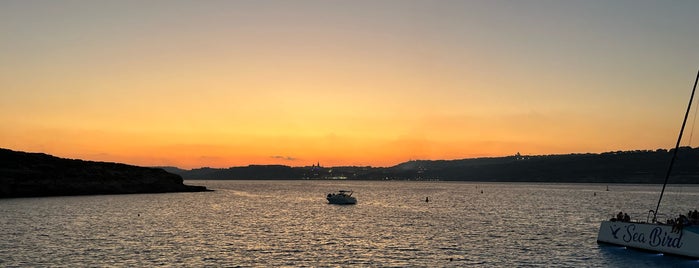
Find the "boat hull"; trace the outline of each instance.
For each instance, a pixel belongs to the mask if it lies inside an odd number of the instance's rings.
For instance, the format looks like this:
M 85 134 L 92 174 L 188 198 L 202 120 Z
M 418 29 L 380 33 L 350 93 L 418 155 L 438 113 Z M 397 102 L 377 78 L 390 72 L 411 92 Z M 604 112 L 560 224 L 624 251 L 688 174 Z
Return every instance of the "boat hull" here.
M 335 195 L 336 196 L 328 197 L 327 199 L 330 204 L 347 205 L 352 205 L 357 203 L 357 202 L 356 198 L 352 197 Z
M 673 227 L 670 225 L 666 225 L 632 222 L 610 221 L 603 221 L 600 226 L 597 241 L 622 246 L 655 252 L 675 255 L 699 259 L 699 226 L 686 226 L 679 232 L 673 232 Z

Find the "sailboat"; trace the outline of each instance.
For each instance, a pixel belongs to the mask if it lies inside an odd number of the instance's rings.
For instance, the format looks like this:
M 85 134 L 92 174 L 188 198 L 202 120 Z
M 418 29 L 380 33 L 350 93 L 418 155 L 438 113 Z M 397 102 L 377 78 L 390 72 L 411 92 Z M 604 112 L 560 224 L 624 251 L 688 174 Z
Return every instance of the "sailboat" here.
M 673 165 L 680 147 L 680 143 L 691 107 L 699 78 L 699 71 L 697 75 L 684 119 L 675 148 L 665 179 L 655 211 L 650 209 L 648 216 L 652 213 L 652 220 L 645 222 L 637 222 L 629 221 L 628 217 L 624 217 L 622 213 L 615 218 L 601 222 L 597 240 L 600 243 L 605 243 L 654 252 L 682 256 L 692 258 L 699 259 L 699 225 L 689 225 L 685 226 L 684 219 L 677 223 L 662 223 L 657 220 L 657 216 L 663 195 L 671 173 Z

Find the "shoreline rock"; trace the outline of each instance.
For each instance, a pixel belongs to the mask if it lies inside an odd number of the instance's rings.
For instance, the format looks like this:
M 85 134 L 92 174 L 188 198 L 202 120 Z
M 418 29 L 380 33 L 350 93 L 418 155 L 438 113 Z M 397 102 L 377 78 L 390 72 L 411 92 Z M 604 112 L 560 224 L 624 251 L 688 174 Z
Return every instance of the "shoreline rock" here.
M 41 153 L 29 153 L 0 148 L 0 198 L 29 197 L 58 196 L 87 195 L 154 193 L 193 192 L 211 191 L 203 186 L 192 186 L 183 184 L 183 178 L 159 168 L 142 167 L 118 163 L 89 161 L 61 158 Z

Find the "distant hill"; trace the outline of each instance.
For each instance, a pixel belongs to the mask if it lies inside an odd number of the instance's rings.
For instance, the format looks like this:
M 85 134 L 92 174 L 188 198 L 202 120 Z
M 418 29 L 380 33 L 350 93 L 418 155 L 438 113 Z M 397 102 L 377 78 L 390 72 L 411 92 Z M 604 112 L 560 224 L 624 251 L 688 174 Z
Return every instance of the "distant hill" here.
M 558 155 L 524 156 L 519 155 L 506 157 L 469 159 L 446 161 L 412 161 L 400 164 L 392 168 L 397 177 L 405 177 L 412 176 L 428 178 L 437 178 L 441 180 L 461 180 L 527 182 L 594 182 L 617 183 L 663 183 L 672 155 L 672 151 L 662 150 L 653 151 L 628 151 L 610 152 L 598 154 L 574 154 Z M 677 160 L 673 168 L 671 183 L 699 183 L 699 150 L 685 147 L 680 149 Z
M 189 170 L 185 170 L 174 167 L 159 167 L 171 173 L 177 174 L 187 179 L 193 180 L 200 179 L 301 179 L 305 177 L 304 168 L 297 168 L 281 165 L 249 165 L 251 166 L 239 167 L 234 167 L 222 169 L 218 168 L 209 168 L 207 167 Z
M 419 160 L 406 162 L 392 167 L 383 168 L 367 167 L 292 167 L 275 165 L 265 166 L 254 165 L 243 167 L 234 167 L 225 169 L 205 168 L 186 170 L 171 168 L 165 168 L 188 179 L 319 179 L 392 180 L 434 180 L 467 181 L 538 182 L 579 182 L 602 183 L 662 183 L 674 150 L 653 150 L 623 151 L 600 153 L 526 156 L 517 154 L 513 156 L 451 160 Z M 670 183 L 699 183 L 699 148 L 681 147 L 673 171 Z
M 205 187 L 184 185 L 182 177 L 175 174 L 169 173 L 162 169 L 141 167 L 116 163 L 86 161 L 60 158 L 41 153 L 30 153 L 14 151 L 0 148 L 0 198 L 70 195 L 117 194 L 150 193 L 207 191 Z

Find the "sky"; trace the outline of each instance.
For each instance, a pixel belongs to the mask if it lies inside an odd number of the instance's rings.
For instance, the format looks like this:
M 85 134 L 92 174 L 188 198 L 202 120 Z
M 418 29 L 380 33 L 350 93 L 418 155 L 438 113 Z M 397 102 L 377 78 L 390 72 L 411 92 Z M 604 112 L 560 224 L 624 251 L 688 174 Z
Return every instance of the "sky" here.
M 247 1 L 15 0 L 0 0 L 0 147 L 14 150 L 46 153 L 62 157 L 125 163 L 144 166 L 175 166 L 183 168 L 245 166 L 249 164 L 391 166 L 408 160 L 533 155 L 673 148 L 699 65 L 699 1 L 644 1 L 640 0 L 590 1 L 449 1 L 395 0 L 322 1 L 252 0 Z

